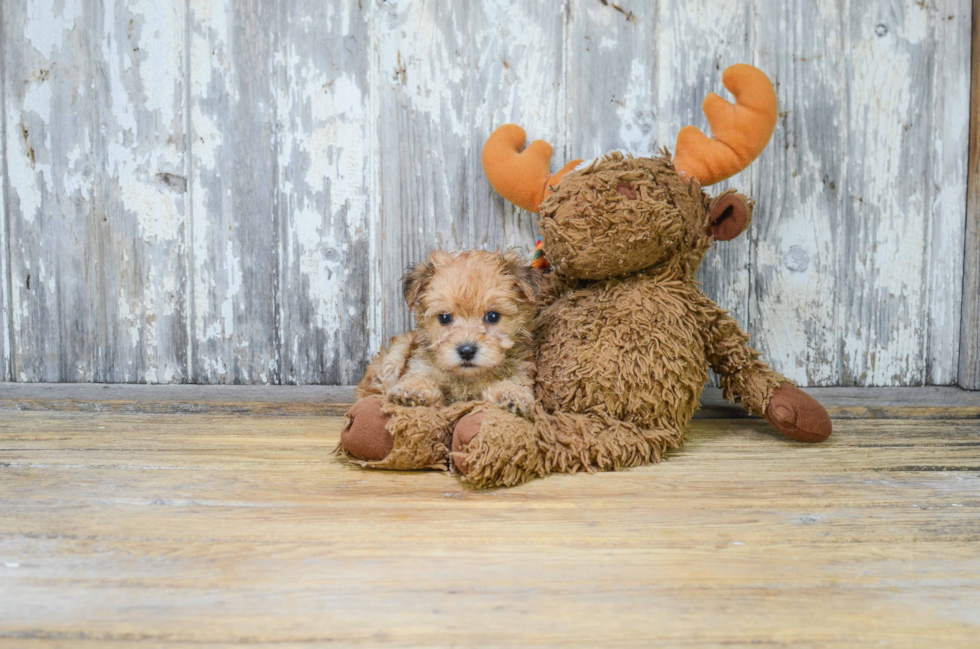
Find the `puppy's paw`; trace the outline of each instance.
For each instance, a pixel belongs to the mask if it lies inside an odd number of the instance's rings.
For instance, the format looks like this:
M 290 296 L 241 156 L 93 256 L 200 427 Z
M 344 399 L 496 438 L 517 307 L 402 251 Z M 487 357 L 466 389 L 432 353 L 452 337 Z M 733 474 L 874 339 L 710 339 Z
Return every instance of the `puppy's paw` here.
M 396 384 L 388 394 L 388 398 L 393 402 L 400 405 L 412 407 L 419 406 L 430 406 L 441 405 L 444 400 L 444 394 L 433 384 L 422 381 L 404 381 Z
M 535 402 L 533 391 L 526 386 L 505 382 L 489 386 L 484 392 L 484 399 L 488 402 L 519 416 L 529 419 L 533 417 Z

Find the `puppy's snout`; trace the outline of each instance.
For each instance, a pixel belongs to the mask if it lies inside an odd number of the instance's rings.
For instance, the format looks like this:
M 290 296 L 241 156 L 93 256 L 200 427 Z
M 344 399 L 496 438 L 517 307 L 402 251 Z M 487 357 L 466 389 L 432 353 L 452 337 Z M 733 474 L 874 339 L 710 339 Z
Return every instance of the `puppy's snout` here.
M 470 361 L 475 357 L 478 351 L 477 345 L 470 343 L 465 343 L 457 346 L 457 353 L 460 358 L 465 361 Z

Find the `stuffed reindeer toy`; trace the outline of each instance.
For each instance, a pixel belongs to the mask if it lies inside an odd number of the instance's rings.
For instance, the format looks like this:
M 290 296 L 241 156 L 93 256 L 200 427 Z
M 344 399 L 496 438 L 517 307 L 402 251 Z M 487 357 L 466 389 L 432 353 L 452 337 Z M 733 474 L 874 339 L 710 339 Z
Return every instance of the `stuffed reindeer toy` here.
M 725 397 L 766 418 L 778 431 L 800 442 L 821 442 L 832 433 L 826 409 L 761 360 L 737 322 L 701 292 L 695 275 L 712 242 L 730 240 L 744 232 L 751 222 L 753 202 L 732 190 L 712 198 L 701 189 L 742 171 L 764 150 L 776 126 L 777 106 L 773 85 L 763 72 L 746 64 L 727 68 L 722 81 L 736 98 L 735 106 L 713 93 L 702 104 L 714 135 L 711 139 L 691 125 L 679 131 L 673 160 L 666 150 L 656 157 L 634 157 L 615 152 L 588 163 L 574 160 L 553 176 L 550 172 L 552 146 L 538 140 L 523 150 L 526 132 L 516 125 L 503 125 L 491 135 L 483 151 L 483 166 L 492 186 L 507 200 L 538 215 L 544 249 L 553 268 L 543 290 L 537 325 L 536 407 L 532 416 L 521 416 L 485 402 L 407 409 L 373 397 L 359 400 L 350 411 L 339 449 L 353 461 L 380 468 L 455 467 L 467 482 L 479 487 L 512 486 L 555 472 L 616 470 L 659 462 L 669 450 L 679 446 L 712 370 L 719 374 Z M 349 452 L 354 448 L 375 450 L 370 458 Z

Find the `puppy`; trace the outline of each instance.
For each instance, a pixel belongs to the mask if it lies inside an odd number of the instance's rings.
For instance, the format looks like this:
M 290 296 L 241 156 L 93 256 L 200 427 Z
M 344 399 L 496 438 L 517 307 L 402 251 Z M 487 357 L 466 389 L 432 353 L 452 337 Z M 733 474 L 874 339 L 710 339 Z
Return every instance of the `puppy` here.
M 402 280 L 404 296 L 417 321 L 417 329 L 392 339 L 389 350 L 383 349 L 371 363 L 357 390 L 357 398 L 378 395 L 403 405 L 442 405 L 458 401 L 483 400 L 529 418 L 535 409 L 533 388 L 535 372 L 532 325 L 541 272 L 521 262 L 517 255 L 473 250 L 455 254 L 434 251 L 425 262 L 410 266 Z

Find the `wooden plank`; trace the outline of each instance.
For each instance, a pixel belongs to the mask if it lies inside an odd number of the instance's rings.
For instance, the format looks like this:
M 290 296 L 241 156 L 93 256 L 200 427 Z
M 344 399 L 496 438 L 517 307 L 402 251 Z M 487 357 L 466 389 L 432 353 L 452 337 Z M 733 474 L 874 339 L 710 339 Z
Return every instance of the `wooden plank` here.
M 980 391 L 980 1 L 974 0 L 973 6 L 972 55 L 972 77 L 970 101 L 971 113 L 969 148 L 968 190 L 963 283 L 959 369 L 958 382 L 961 387 Z
M 11 284 L 9 266 L 10 260 L 8 203 L 6 199 L 8 182 L 7 163 L 6 118 L 6 48 L 0 45 L 0 337 L 0 362 L 3 366 L 0 370 L 0 380 L 11 381 L 11 333 L 12 310 L 10 302 Z M 4 4 L 0 1 L 0 25 L 4 25 Z
M 970 123 L 970 68 L 972 0 L 949 0 L 933 4 L 928 12 L 930 30 L 925 36 L 929 43 L 927 112 L 929 121 L 919 136 L 924 150 L 929 152 L 929 171 L 931 182 L 926 184 L 927 202 L 924 216 L 927 232 L 925 295 L 925 309 L 921 319 L 928 332 L 925 354 L 927 384 L 945 385 L 956 384 L 960 354 L 963 259 L 957 252 L 964 246 L 965 232 L 963 211 L 966 202 Z
M 846 134 L 842 128 L 848 79 L 839 73 L 849 55 L 842 45 L 847 22 L 838 5 L 831 3 L 780 3 L 754 13 L 755 51 L 759 66 L 771 75 L 777 90 L 780 116 L 772 142 L 754 165 L 760 184 L 754 220 L 749 233 L 752 246 L 750 268 L 751 284 L 749 329 L 754 343 L 775 368 L 801 385 L 836 385 L 840 377 L 840 344 L 837 305 L 839 294 L 840 245 L 844 196 L 843 169 Z
M 341 419 L 304 417 L 129 416 L 88 413 L 12 413 L 0 420 L 0 567 L 8 596 L 0 623 L 0 645 L 29 646 L 121 642 L 136 645 L 251 642 L 427 645 L 616 645 L 719 646 L 762 644 L 841 646 L 918 646 L 927 641 L 950 647 L 969 647 L 980 630 L 980 560 L 975 550 L 980 534 L 975 484 L 980 475 L 980 434 L 972 422 L 842 422 L 832 441 L 812 447 L 779 440 L 759 421 L 696 421 L 686 447 L 661 466 L 590 476 L 556 476 L 508 491 L 473 492 L 443 473 L 366 472 L 331 456 Z
M 397 282 L 405 268 L 434 249 L 497 248 L 512 246 L 529 255 L 536 241 L 531 217 L 508 206 L 490 188 L 479 162 L 484 141 L 496 126 L 509 121 L 522 124 L 533 139 L 549 139 L 559 152 L 564 148 L 561 81 L 564 8 L 561 4 L 513 0 L 458 3 L 435 1 L 374 3 L 380 110 L 381 220 L 382 240 L 379 290 L 383 292 L 384 340 L 412 326 Z
M 103 3 L 94 27 L 99 48 L 93 110 L 97 114 L 100 136 L 95 160 L 87 162 L 86 174 L 94 179 L 98 208 L 95 218 L 99 233 L 96 242 L 97 275 L 88 282 L 101 284 L 100 381 L 144 383 L 188 381 L 188 300 L 185 219 L 188 211 L 186 167 L 185 3 L 134 2 L 118 0 Z
M 729 65 L 742 62 L 755 63 L 753 52 L 754 40 L 751 4 L 734 0 L 701 0 L 694 4 L 681 1 L 659 3 L 658 34 L 653 35 L 657 49 L 658 62 L 658 121 L 660 125 L 660 144 L 673 150 L 677 134 L 684 125 L 693 124 L 709 134 L 711 132 L 700 106 L 707 95 L 714 92 L 732 99 L 722 82 L 722 74 Z M 752 327 L 749 298 L 752 281 L 751 243 L 756 234 L 754 229 L 732 241 L 718 243 L 706 256 L 699 275 L 705 294 L 726 309 L 749 331 Z M 755 166 L 705 190 L 712 196 L 733 188 L 752 198 L 759 197 L 761 176 Z M 691 56 L 677 56 L 690 47 L 689 43 L 696 43 Z
M 47 384 L 0 383 L 0 411 L 55 411 L 147 413 L 176 413 L 318 415 L 343 415 L 354 400 L 354 386 L 229 386 L 215 385 Z M 922 387 L 918 388 L 809 388 L 805 389 L 826 407 L 834 419 L 980 419 L 980 394 L 953 387 Z M 702 407 L 695 416 L 701 419 L 737 419 L 750 417 L 741 407 L 723 400 L 720 389 L 708 388 L 702 396 Z
M 937 320 L 946 319 L 960 299 L 960 286 L 945 286 L 939 295 L 929 295 L 931 247 L 961 240 L 962 219 L 939 212 L 951 199 L 936 198 L 930 168 L 946 163 L 945 155 L 936 160 L 936 128 L 944 119 L 962 124 L 964 105 L 944 105 L 942 114 L 931 114 L 933 80 L 948 69 L 956 73 L 965 69 L 961 63 L 936 59 L 934 42 L 929 37 L 933 20 L 965 21 L 970 12 L 967 4 L 895 3 L 889 6 L 868 2 L 850 6 L 844 33 L 845 50 L 849 52 L 844 68 L 848 83 L 846 123 L 847 137 L 844 191 L 839 310 L 840 336 L 842 341 L 840 383 L 863 385 L 918 385 L 928 379 L 926 358 L 930 350 L 927 315 L 935 312 Z M 947 273 L 942 260 L 937 260 L 937 279 Z M 944 325 L 937 330 L 949 336 L 950 326 Z M 941 179 L 955 188 L 958 179 Z M 964 41 L 959 55 L 965 56 Z
M 805 384 L 909 385 L 952 382 L 958 350 L 959 257 L 949 251 L 959 249 L 961 239 L 962 169 L 967 77 L 965 55 L 969 9 L 967 2 L 881 4 L 864 2 L 848 5 L 842 14 L 833 5 L 782 5 L 773 12 L 756 12 L 763 58 L 778 68 L 783 130 L 777 129 L 773 152 L 759 160 L 767 178 L 778 178 L 759 201 L 763 211 L 775 203 L 778 211 L 767 214 L 753 255 L 759 281 L 753 292 L 752 327 L 760 347 L 782 371 Z M 921 182 L 895 184 L 898 177 L 914 177 Z
M 756 63 L 774 75 L 783 112 L 773 143 L 754 167 L 730 182 L 760 201 L 750 235 L 715 248 L 701 273 L 707 293 L 734 312 L 775 367 L 805 385 L 953 383 L 980 388 L 980 242 L 975 168 L 968 219 L 963 220 L 970 0 L 802 6 L 711 0 L 683 3 L 492 0 L 459 4 L 306 2 L 281 7 L 251 0 L 174 3 L 3 1 L 3 157 L 0 313 L 5 380 L 268 383 L 352 383 L 383 339 L 410 326 L 395 281 L 405 266 L 435 247 L 532 247 L 533 220 L 492 193 L 479 166 L 479 149 L 494 125 L 513 120 L 556 145 L 556 163 L 621 147 L 647 154 L 689 122 L 706 128 L 698 103 L 708 91 L 721 91 L 720 72 L 737 59 Z
M 108 401 L 112 400 L 174 402 L 190 401 L 213 402 L 289 402 L 342 401 L 353 404 L 355 386 L 246 386 L 174 384 L 161 385 L 105 384 L 42 384 L 0 383 L 0 399 L 53 400 L 75 399 L 85 401 Z
M 626 150 L 638 155 L 652 155 L 662 144 L 673 145 L 662 140 L 658 120 L 660 66 L 664 64 L 658 53 L 658 32 L 670 32 L 666 25 L 658 25 L 658 6 L 653 3 L 616 4 L 575 0 L 569 3 L 566 83 L 568 154 L 560 163 L 576 158 L 591 159 L 614 150 Z M 686 89 L 672 89 L 682 95 Z M 669 27 L 683 28 L 686 24 Z
M 274 27 L 276 35 L 272 82 L 275 87 L 277 170 L 276 210 L 280 227 L 281 269 L 278 327 L 281 340 L 281 382 L 347 385 L 359 381 L 369 360 L 378 349 L 378 337 L 370 334 L 379 323 L 381 299 L 372 294 L 372 278 L 381 269 L 376 250 L 379 181 L 373 160 L 377 155 L 377 117 L 374 111 L 376 89 L 371 86 L 372 45 L 368 25 L 371 5 L 335 0 L 309 0 L 281 5 Z
M 193 303 L 191 381 L 206 383 L 277 383 L 281 381 L 280 344 L 278 333 L 281 215 L 273 203 L 276 195 L 275 95 L 272 81 L 277 10 L 273 4 L 252 0 L 191 0 L 189 4 L 190 109 L 192 126 L 191 219 Z
M 817 387 L 804 389 L 823 405 L 833 419 L 980 419 L 980 395 L 952 387 L 929 386 L 909 388 L 900 387 L 863 388 Z M 702 406 L 696 418 L 731 418 L 750 417 L 741 408 L 724 400 L 719 389 L 708 388 L 702 396 Z
M 86 381 L 103 379 L 101 291 L 97 267 L 101 219 L 97 182 L 92 171 L 98 155 L 99 131 L 94 82 L 98 31 L 94 14 L 85 15 L 81 2 L 63 3 L 56 9 L 48 3 L 37 0 L 26 2 L 4 2 L 2 43 L 6 70 L 5 81 L 8 233 L 12 316 L 13 378 L 22 381 Z
M 183 168 L 183 7 L 113 2 L 85 11 L 81 2 L 5 4 L 5 134 L 9 187 L 7 202 L 9 222 L 12 377 L 22 381 L 178 381 L 185 375 L 186 357 L 182 228 L 184 204 L 181 179 Z

